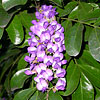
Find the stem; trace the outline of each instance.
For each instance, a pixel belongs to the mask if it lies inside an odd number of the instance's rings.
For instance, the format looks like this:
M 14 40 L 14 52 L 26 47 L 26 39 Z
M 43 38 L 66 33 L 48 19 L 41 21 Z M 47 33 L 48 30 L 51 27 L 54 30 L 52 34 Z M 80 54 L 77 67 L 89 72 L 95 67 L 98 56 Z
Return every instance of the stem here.
M 46 100 L 48 100 L 49 94 L 49 90 L 47 91 Z
M 73 19 L 67 18 L 62 18 L 60 19 L 64 19 L 76 22 L 83 24 L 96 28 L 100 28 L 100 27 L 94 25 L 81 21 Z
M 47 90 L 46 100 L 48 100 L 49 95 L 49 91 L 54 88 L 54 86 L 50 88 Z

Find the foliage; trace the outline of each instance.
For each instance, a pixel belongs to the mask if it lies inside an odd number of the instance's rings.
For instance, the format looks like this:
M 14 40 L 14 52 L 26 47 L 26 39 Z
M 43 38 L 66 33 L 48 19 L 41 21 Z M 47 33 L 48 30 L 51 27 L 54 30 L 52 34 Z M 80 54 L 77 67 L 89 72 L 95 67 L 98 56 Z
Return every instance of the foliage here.
M 2 100 L 1 98 L 5 98 L 8 100 L 57 100 L 55 99 L 62 100 L 71 97 L 72 97 L 72 100 L 100 100 L 100 7 L 99 0 L 79 0 L 81 1 L 75 0 L 67 0 L 13 0 L 0 0 L 0 98 Z M 60 13 L 57 16 L 57 21 L 62 24 L 65 30 L 64 32 L 65 36 L 65 45 L 66 49 L 65 56 L 68 62 L 65 67 L 67 73 L 66 76 L 67 85 L 65 91 L 59 91 L 55 93 L 52 92 L 52 90 L 44 93 L 38 91 L 35 87 L 34 80 L 33 82 L 34 75 L 30 77 L 24 74 L 25 69 L 27 69 L 28 65 L 24 60 L 25 55 L 27 55 L 27 49 L 28 45 L 27 41 L 29 37 L 28 33 L 31 25 L 31 21 L 35 19 L 35 9 L 41 5 L 43 4 L 51 4 L 58 9 L 56 11 Z

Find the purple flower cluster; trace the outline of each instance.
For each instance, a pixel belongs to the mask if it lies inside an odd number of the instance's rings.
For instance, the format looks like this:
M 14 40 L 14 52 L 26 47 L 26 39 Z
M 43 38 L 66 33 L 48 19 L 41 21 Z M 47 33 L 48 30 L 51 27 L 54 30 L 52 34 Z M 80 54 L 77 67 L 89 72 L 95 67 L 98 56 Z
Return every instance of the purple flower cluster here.
M 52 80 L 57 78 L 57 80 L 58 80 L 56 84 L 53 88 L 55 91 L 58 90 L 64 90 L 66 85 L 66 82 L 64 77 L 66 73 L 65 69 L 63 69 L 60 67 L 68 62 L 65 59 L 64 61 L 64 56 L 62 52 L 65 50 L 64 39 L 64 28 L 60 25 L 62 24 L 57 23 L 56 18 L 55 20 L 55 15 L 58 14 L 55 10 L 57 10 L 51 6 L 53 5 L 46 6 L 48 5 L 42 5 L 42 7 L 35 13 L 38 20 L 39 21 L 33 20 L 32 21 L 33 26 L 30 27 L 31 32 L 29 32 L 29 34 L 31 37 L 28 41 L 29 46 L 27 49 L 29 54 L 30 55 L 25 57 L 25 61 L 29 62 L 30 66 L 30 70 L 26 70 L 25 73 L 28 75 L 36 74 L 37 76 L 33 79 L 35 80 L 37 84 L 36 85 L 37 89 L 43 92 L 47 90 L 49 87 L 49 81 L 54 81 Z

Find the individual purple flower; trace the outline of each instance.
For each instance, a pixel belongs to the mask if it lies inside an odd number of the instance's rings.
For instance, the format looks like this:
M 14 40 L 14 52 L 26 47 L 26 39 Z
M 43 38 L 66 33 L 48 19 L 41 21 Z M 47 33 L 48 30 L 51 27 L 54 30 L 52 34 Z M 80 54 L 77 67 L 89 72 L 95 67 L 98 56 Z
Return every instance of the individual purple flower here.
M 57 91 L 58 90 L 64 90 L 66 85 L 66 81 L 65 78 L 62 78 L 58 79 L 58 80 L 55 87 Z
M 51 41 L 49 44 L 48 42 L 47 48 L 50 53 L 56 52 L 58 49 L 58 45 L 57 44 L 53 44 Z
M 62 65 L 67 63 L 67 60 L 62 60 L 61 63 Z
M 44 79 L 47 80 L 51 81 L 53 78 L 53 74 L 52 70 L 48 69 L 47 69 L 40 74 L 42 74 Z
M 41 63 L 39 65 L 35 66 L 34 70 L 35 70 L 39 75 L 44 69 L 45 71 L 47 66 L 45 64 Z
M 36 71 L 34 70 L 30 71 L 32 70 L 26 70 L 25 73 L 27 75 L 32 75 L 36 73 Z
M 58 62 L 54 61 L 52 65 L 52 67 L 55 69 L 53 70 L 60 68 L 61 68 L 61 62 Z
M 45 51 L 38 51 L 37 54 L 37 60 L 41 62 L 42 61 L 43 61 L 45 55 Z
M 54 56 L 54 61 L 58 62 L 63 59 L 64 55 L 63 57 L 63 54 L 57 51 L 57 52 L 54 53 L 53 58 Z
M 40 82 L 40 79 L 43 79 L 43 75 L 39 74 L 35 77 L 34 76 L 34 80 L 37 82 Z
M 51 56 L 49 56 L 45 55 L 44 58 L 44 63 L 48 66 L 52 65 L 53 61 L 53 57 Z
M 37 48 L 33 46 L 32 48 L 32 46 L 27 48 L 28 52 L 28 53 L 33 54 L 31 53 L 36 53 L 37 52 Z
M 64 77 L 66 73 L 66 70 L 61 68 L 58 68 L 56 71 L 55 75 L 57 76 L 55 77 Z
M 38 90 L 39 90 L 43 92 L 47 90 L 48 89 L 48 85 L 46 81 L 44 79 L 40 79 L 40 83 L 39 81 L 36 86 Z

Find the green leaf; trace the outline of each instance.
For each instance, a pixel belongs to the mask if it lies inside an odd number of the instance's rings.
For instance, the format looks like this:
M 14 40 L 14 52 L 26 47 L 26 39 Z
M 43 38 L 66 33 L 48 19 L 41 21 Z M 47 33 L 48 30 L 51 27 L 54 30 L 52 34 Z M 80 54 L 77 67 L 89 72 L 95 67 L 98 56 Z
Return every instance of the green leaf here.
M 66 36 L 65 32 L 66 33 L 68 29 L 72 27 L 72 23 L 73 22 L 66 20 L 60 24 L 64 27 L 64 32 L 65 36 Z
M 88 13 L 90 13 L 91 12 L 93 8 L 90 4 L 83 2 L 79 2 L 78 13 L 77 15 L 79 20 L 83 20 L 86 16 L 87 18 Z
M 29 100 L 46 100 L 46 93 L 41 93 L 43 92 L 36 91 L 33 95 Z
M 81 75 L 80 82 L 80 83 L 77 89 L 73 94 L 72 96 L 72 100 L 94 100 L 94 91 L 93 87 L 91 83 L 86 76 L 82 73 Z
M 48 100 L 63 100 L 63 98 L 58 94 L 60 93 L 56 92 L 54 93 L 52 90 L 50 91 L 48 97 L 49 95 Z
M 100 89 L 96 88 L 94 89 L 96 89 L 96 93 L 95 100 L 100 100 Z
M 0 44 L 0 50 L 2 48 L 2 44 Z
M 26 27 L 29 31 L 30 27 L 31 25 L 32 27 L 32 23 L 31 22 L 33 18 L 32 19 L 32 15 L 31 17 L 27 12 L 28 11 L 24 11 L 20 13 L 19 16 L 23 25 L 24 27 L 25 25 L 25 29 Z
M 94 11 L 95 9 L 99 9 L 99 5 L 95 3 L 88 3 L 93 7 Z
M 82 34 L 83 28 L 84 28 L 82 24 L 78 23 L 77 23 L 66 32 L 65 33 L 65 42 L 66 52 L 71 56 L 76 56 L 80 53 L 82 42 Z
M 24 34 L 22 25 L 17 15 L 16 15 L 6 30 L 7 30 L 10 40 L 16 45 L 21 43 L 24 37 Z
M 77 19 L 78 17 L 77 18 L 78 10 L 78 6 L 76 6 L 71 12 L 68 17 L 68 18 L 73 19 Z
M 17 65 L 18 70 L 23 69 L 29 64 L 24 60 L 24 59 L 26 55 L 30 55 L 27 53 L 25 53 L 21 58 L 18 63 L 18 67 Z
M 18 46 L 18 47 L 22 48 L 26 46 L 29 46 L 28 41 L 29 38 L 30 40 L 30 37 L 28 33 L 29 33 L 29 30 L 27 29 L 24 31 L 26 32 L 25 37 L 24 43 L 22 45 Z
M 77 65 L 75 65 L 73 61 L 71 61 L 68 67 L 67 72 L 67 76 L 66 74 L 67 78 L 67 84 L 66 91 L 64 92 L 60 92 L 62 95 L 67 96 L 73 93 L 77 87 L 79 82 L 80 77 L 80 73 L 79 69 Z
M 100 29 L 98 28 L 94 28 L 91 33 L 90 37 L 89 38 L 89 49 L 92 56 L 98 61 L 100 61 Z
M 62 7 L 62 0 L 49 0 L 55 3 L 57 5 L 61 7 Z
M 89 37 L 93 28 L 89 26 L 85 26 L 86 28 L 86 29 L 84 36 L 85 34 L 84 39 L 86 41 L 90 40 L 89 39 Z
M 2 37 L 4 29 L 0 28 L 0 40 Z
M 97 9 L 93 11 L 88 13 L 86 16 L 84 16 L 83 20 L 86 21 L 90 21 L 95 22 L 95 20 L 97 20 L 100 16 L 99 17 L 100 13 L 100 9 Z
M 14 61 L 13 57 L 11 58 L 10 58 L 4 62 L 2 69 L 0 71 L 0 83 L 5 73 L 10 67 L 13 63 Z
M 22 90 L 16 94 L 13 100 L 28 100 L 31 96 L 36 90 L 36 88 L 27 88 L 29 89 Z
M 30 77 L 31 76 L 29 76 L 24 73 L 25 71 L 26 70 L 30 68 L 25 68 L 27 69 L 22 69 L 16 72 L 11 79 L 10 86 L 11 84 L 11 90 L 13 91 L 17 89 L 22 88 L 24 83 L 26 79 Z M 16 80 L 17 80 L 17 81 L 16 82 Z
M 8 94 L 12 92 L 9 90 L 11 90 L 10 85 L 10 80 L 12 73 L 11 69 L 10 71 L 9 69 L 9 73 L 8 73 L 4 83 L 4 86 Z
M 95 26 L 99 26 L 100 24 L 100 16 L 95 22 L 94 24 Z
M 9 15 L 4 9 L 1 4 L 0 2 L 0 27 L 2 28 L 6 27 L 6 26 L 10 20 L 12 16 L 13 15 Z
M 0 64 L 3 60 L 4 61 L 8 59 L 12 56 L 14 57 L 15 56 L 19 53 L 20 53 L 20 50 L 18 49 L 12 49 L 8 48 L 7 52 L 3 53 L 0 57 Z
M 15 6 L 19 5 L 23 5 L 28 1 L 26 0 L 2 0 L 2 4 L 5 10 L 8 10 Z
M 79 66 L 88 79 L 90 80 L 93 85 L 100 88 L 100 69 L 98 69 L 92 66 L 84 64 L 80 65 Z
M 60 17 L 68 15 L 72 10 L 76 7 L 77 3 L 75 0 L 74 2 L 70 2 L 65 6 L 63 11 L 59 14 Z
M 91 55 L 89 51 L 85 50 L 84 50 L 82 55 L 78 60 L 77 58 L 78 63 L 82 64 L 86 64 L 94 67 L 100 70 L 100 63 L 95 60 Z

